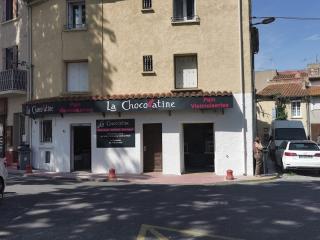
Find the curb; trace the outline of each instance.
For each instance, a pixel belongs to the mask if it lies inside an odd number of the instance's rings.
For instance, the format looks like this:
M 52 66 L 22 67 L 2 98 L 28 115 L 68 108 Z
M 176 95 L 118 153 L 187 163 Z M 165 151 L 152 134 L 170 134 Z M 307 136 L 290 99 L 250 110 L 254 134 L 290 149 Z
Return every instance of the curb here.
M 43 174 L 33 173 L 28 174 L 23 172 L 12 171 L 8 171 L 10 175 L 14 175 L 24 177 L 36 177 L 49 179 L 56 180 L 60 180 L 80 182 L 98 182 L 103 183 L 101 182 L 108 183 L 117 184 L 117 183 L 121 184 L 125 184 L 148 185 L 173 185 L 177 186 L 208 185 L 206 186 L 215 185 L 227 185 L 247 183 L 257 183 L 270 182 L 274 180 L 281 178 L 280 177 L 277 173 L 277 175 L 267 176 L 263 176 L 258 178 L 248 179 L 244 179 L 226 180 L 219 182 L 218 182 L 199 184 L 192 183 L 180 184 L 170 183 L 172 184 L 166 183 L 153 183 L 135 182 L 131 182 L 127 180 L 119 178 L 117 181 L 108 181 L 107 177 L 103 178 L 80 177 L 51 176 Z

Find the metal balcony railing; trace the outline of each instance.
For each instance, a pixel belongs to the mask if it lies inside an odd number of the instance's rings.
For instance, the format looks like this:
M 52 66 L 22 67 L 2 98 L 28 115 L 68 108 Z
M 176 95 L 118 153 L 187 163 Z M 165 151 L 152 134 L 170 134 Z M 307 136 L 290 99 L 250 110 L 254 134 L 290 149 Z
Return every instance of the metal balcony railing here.
M 14 69 L 10 69 L 8 70 L 0 71 L 0 95 L 1 93 L 1 92 L 10 91 L 26 91 L 27 89 L 27 71 L 25 70 Z

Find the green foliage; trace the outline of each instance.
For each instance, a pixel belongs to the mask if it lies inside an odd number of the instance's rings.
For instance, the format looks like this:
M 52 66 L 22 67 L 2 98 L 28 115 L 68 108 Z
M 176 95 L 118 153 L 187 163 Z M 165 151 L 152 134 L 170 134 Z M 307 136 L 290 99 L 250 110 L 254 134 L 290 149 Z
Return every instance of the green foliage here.
M 276 120 L 287 120 L 288 115 L 286 111 L 286 105 L 285 101 L 280 101 L 282 100 L 277 99 L 276 104 Z

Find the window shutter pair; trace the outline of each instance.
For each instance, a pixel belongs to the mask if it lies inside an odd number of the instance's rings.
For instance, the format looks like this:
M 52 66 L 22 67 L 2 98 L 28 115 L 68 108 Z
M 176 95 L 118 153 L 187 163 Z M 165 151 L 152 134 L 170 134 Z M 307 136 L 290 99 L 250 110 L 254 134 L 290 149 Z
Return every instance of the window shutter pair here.
M 13 61 L 12 66 L 13 64 L 13 69 L 17 69 L 18 67 L 18 47 L 17 45 L 13 47 Z
M 18 0 L 12 0 L 12 6 L 13 18 L 17 18 L 18 16 Z
M 6 21 L 6 17 L 7 7 L 7 3 L 6 5 L 7 1 L 8 0 L 2 0 L 2 21 Z
M 3 9 L 2 16 L 2 21 L 7 21 L 18 17 L 18 0 L 2 0 L 2 11 Z
M 1 51 L 2 49 L 2 69 L 3 71 L 6 70 L 6 48 L 2 48 Z

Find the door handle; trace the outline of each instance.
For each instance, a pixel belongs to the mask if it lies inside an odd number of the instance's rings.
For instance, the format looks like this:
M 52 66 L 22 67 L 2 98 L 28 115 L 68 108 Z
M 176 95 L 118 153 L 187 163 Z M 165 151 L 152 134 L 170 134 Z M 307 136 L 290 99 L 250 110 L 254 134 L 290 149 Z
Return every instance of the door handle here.
M 147 147 L 145 145 L 143 148 L 143 151 L 147 151 Z

